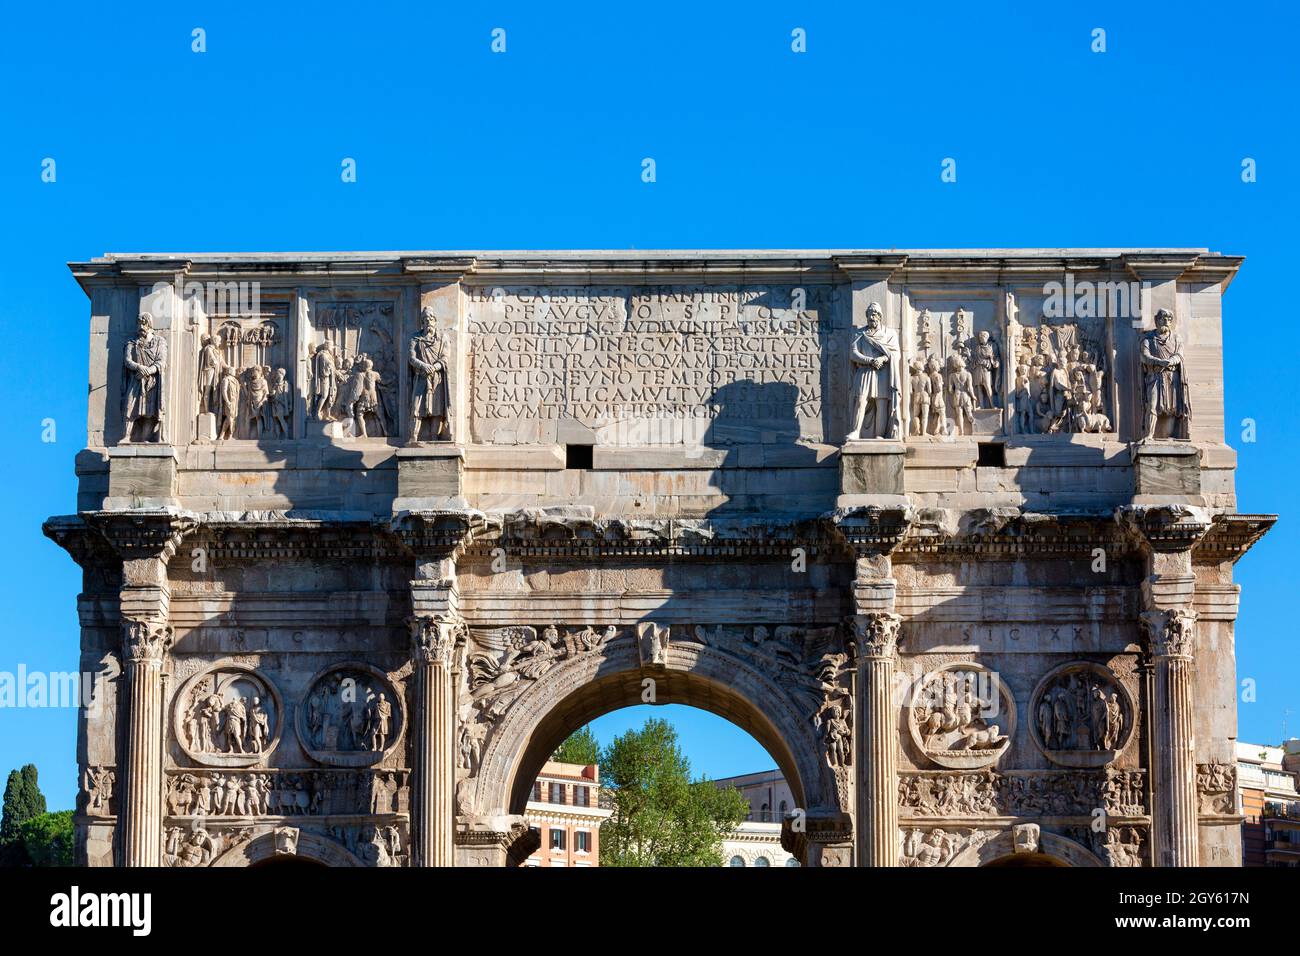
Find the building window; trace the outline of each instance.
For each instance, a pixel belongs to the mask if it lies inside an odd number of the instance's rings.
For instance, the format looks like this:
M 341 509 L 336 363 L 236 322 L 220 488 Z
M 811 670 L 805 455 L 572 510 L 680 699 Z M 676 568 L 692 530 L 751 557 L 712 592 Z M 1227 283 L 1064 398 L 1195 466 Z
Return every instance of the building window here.
M 730 859 L 729 866 L 734 867 L 744 867 L 745 865 L 744 859 L 740 855 L 735 855 Z
M 565 830 L 551 827 L 550 834 L 550 846 L 551 850 L 565 850 Z
M 781 800 L 779 808 L 780 814 L 783 820 L 788 810 L 788 804 L 786 800 Z
M 564 804 L 563 784 L 551 783 L 549 788 L 550 794 L 549 801 L 554 804 Z
M 575 805 L 582 807 L 586 807 L 590 805 L 589 787 L 580 785 L 576 785 L 574 789 Z
M 788 868 L 791 867 L 799 867 L 800 865 L 799 861 L 793 857 L 789 857 L 784 865 Z
M 535 782 L 533 786 L 533 799 L 538 802 L 542 801 L 543 797 L 542 794 L 542 784 L 539 782 Z
M 578 852 L 586 853 L 591 851 L 590 842 L 591 834 L 587 831 L 580 830 L 575 832 L 575 847 Z
M 770 860 L 764 856 L 758 856 L 753 864 L 757 867 L 770 867 L 771 865 Z

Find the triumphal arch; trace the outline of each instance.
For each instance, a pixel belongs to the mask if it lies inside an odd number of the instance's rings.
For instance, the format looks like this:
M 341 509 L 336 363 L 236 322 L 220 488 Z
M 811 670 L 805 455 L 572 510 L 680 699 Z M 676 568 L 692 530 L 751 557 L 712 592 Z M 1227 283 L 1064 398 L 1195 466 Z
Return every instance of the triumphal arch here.
M 1233 566 L 1274 520 L 1236 512 L 1233 450 L 1225 443 L 1221 300 L 1242 259 L 1203 250 L 1071 250 L 109 255 L 70 267 L 91 301 L 89 444 L 79 456 L 77 510 L 44 528 L 82 566 L 81 663 L 97 690 L 79 725 L 78 857 L 90 865 L 244 866 L 274 860 L 377 866 L 504 866 L 523 859 L 536 841 L 521 818 L 532 780 L 554 747 L 583 722 L 626 704 L 679 702 L 711 710 L 752 733 L 779 763 L 799 802 L 784 823 L 783 843 L 808 866 L 1040 864 L 1132 866 L 1239 865 Z

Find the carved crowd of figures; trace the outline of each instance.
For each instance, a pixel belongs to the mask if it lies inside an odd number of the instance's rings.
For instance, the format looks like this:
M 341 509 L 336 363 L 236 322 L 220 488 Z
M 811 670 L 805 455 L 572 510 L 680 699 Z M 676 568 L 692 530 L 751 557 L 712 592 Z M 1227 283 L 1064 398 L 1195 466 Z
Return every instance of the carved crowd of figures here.
M 899 775 L 899 806 L 919 816 L 1015 815 L 1089 816 L 1098 806 L 1118 815 L 1142 813 L 1145 801 L 1145 776 L 1143 771 L 1081 770 L 1044 773 L 984 770 L 963 772 L 913 772 Z
M 192 868 L 208 866 L 219 857 L 251 841 L 258 831 L 251 827 L 208 831 L 205 827 L 185 827 L 175 826 L 165 829 L 163 843 L 163 865 L 172 868 Z M 324 835 L 346 849 L 366 865 L 378 867 L 405 866 L 408 858 L 400 828 L 394 825 L 363 824 L 330 826 L 324 831 Z M 291 856 L 297 853 L 300 833 L 296 827 L 280 827 L 272 831 L 276 855 Z
M 241 349 L 248 347 L 259 357 L 266 356 L 280 338 L 279 328 L 274 322 L 265 322 L 253 329 L 243 330 L 234 322 L 222 326 L 215 335 L 204 334 L 201 338 L 198 362 L 198 414 L 213 416 L 216 440 L 224 441 L 236 438 L 263 439 L 282 439 L 292 437 L 293 394 L 286 369 L 255 361 L 245 367 L 240 366 Z
M 227 695 L 199 692 L 184 714 L 184 730 L 189 747 L 196 753 L 221 754 L 259 754 L 265 750 L 270 740 L 270 716 L 260 697 L 255 695 L 246 698 L 237 692 Z
M 1070 750 L 1111 751 L 1116 749 L 1122 739 L 1125 718 L 1117 687 L 1101 679 L 1095 674 L 1076 671 L 1059 677 L 1043 690 L 1038 700 L 1035 717 L 1040 738 L 1047 749 L 1063 751 Z
M 306 701 L 306 728 L 309 746 L 319 751 L 380 753 L 388 748 L 394 728 L 393 704 L 383 687 L 364 673 L 335 670 L 321 678 L 312 689 Z
M 83 774 L 82 789 L 85 799 L 84 805 L 88 815 L 111 815 L 113 811 L 113 800 L 116 778 L 115 769 L 104 767 L 88 767 Z
M 1114 431 L 1111 418 L 1106 412 L 1104 348 L 1100 342 L 1084 338 L 1077 327 L 1069 324 L 1050 325 L 1045 317 L 1037 328 L 1028 326 L 1022 328 L 1015 355 L 1016 365 L 1011 407 L 1012 432 L 1019 434 L 1090 433 Z
M 164 803 L 168 816 L 252 817 L 309 816 L 325 814 L 386 814 L 398 812 L 398 794 L 405 782 L 405 771 L 253 771 L 231 772 L 194 770 L 168 774 Z
M 971 336 L 969 315 L 959 307 L 953 317 L 952 349 L 945 362 L 936 352 L 935 320 L 928 309 L 923 309 L 918 318 L 918 352 L 909 363 L 909 434 L 916 436 L 970 435 L 974 433 L 976 410 L 1001 408 L 1003 359 L 998 339 L 985 329 Z

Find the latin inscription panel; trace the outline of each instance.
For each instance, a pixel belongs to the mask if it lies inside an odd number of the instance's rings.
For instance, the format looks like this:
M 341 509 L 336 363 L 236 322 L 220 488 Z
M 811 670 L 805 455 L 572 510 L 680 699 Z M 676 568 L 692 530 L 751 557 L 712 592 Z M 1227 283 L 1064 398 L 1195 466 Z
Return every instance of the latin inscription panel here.
M 823 395 L 832 392 L 829 381 L 834 305 L 839 293 L 832 286 L 648 287 L 482 288 L 467 291 L 467 326 L 471 340 L 471 429 L 474 442 L 513 444 L 591 440 L 610 445 L 720 445 L 797 440 L 822 441 L 826 433 Z

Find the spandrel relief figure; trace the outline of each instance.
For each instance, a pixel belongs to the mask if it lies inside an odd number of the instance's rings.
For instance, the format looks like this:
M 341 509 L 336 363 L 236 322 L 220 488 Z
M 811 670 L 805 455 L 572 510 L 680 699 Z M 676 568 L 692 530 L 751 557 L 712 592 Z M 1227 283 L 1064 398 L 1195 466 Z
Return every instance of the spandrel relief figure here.
M 850 426 L 845 441 L 880 438 L 887 439 L 900 437 L 900 351 L 897 333 L 883 325 L 883 313 L 877 302 L 867 306 L 865 327 L 858 334 L 852 346 L 850 358 L 853 367 L 852 404 L 850 410 Z
M 444 337 L 438 328 L 436 316 L 432 308 L 426 307 L 421 314 L 421 332 L 411 338 L 409 354 L 409 363 L 412 375 L 410 443 L 417 444 L 424 440 L 424 435 L 435 441 L 448 441 L 452 439 L 449 420 L 449 408 L 446 369 L 447 349 Z
M 1156 329 L 1143 337 L 1141 360 L 1143 374 L 1145 413 L 1143 431 L 1144 440 L 1189 438 L 1191 403 L 1183 365 L 1182 342 L 1175 331 L 1173 313 L 1166 309 L 1160 309 L 1155 316 Z
M 146 311 L 139 316 L 137 337 L 126 344 L 123 363 L 124 382 L 123 401 L 123 412 L 125 427 L 122 443 L 142 442 L 157 443 L 164 441 L 165 434 L 167 346 L 163 338 L 154 330 L 152 316 Z

